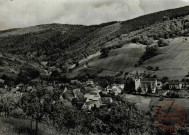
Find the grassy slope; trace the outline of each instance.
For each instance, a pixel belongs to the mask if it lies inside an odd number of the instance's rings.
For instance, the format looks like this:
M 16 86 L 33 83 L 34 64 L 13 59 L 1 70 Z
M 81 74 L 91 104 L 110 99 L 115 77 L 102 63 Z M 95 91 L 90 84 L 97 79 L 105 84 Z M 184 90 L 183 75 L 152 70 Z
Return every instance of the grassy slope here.
M 188 74 L 189 68 L 189 47 L 189 42 L 187 41 L 183 41 L 185 40 L 181 37 L 182 38 L 177 38 L 172 41 L 169 46 L 165 47 L 160 49 L 160 54 L 150 59 L 143 64 L 144 67 L 151 66 L 155 67 L 158 66 L 160 70 L 154 73 L 155 74 L 161 77 L 166 76 L 167 76 L 172 79 L 181 79 L 186 75 Z
M 154 74 L 155 74 L 159 77 L 167 76 L 172 79 L 181 79 L 188 73 L 189 69 L 189 41 L 185 41 L 184 38 L 180 37 L 181 38 L 176 38 L 170 42 L 170 45 L 165 47 L 160 48 L 160 54 L 148 60 L 142 65 L 134 69 L 134 65 L 138 62 L 139 58 L 143 53 L 145 50 L 144 46 L 135 44 L 126 45 L 119 49 L 117 49 L 110 51 L 109 56 L 106 58 L 99 59 L 89 62 L 89 66 L 95 69 L 99 69 L 99 68 L 116 72 L 123 71 L 127 72 L 130 71 L 134 73 L 137 71 L 143 72 L 144 71 Z M 155 67 L 158 66 L 160 70 L 156 71 L 147 71 L 146 68 L 147 66 L 151 66 Z
M 96 67 L 109 70 L 115 71 L 119 71 L 128 70 L 133 67 L 138 60 L 140 56 L 144 53 L 145 49 L 143 45 L 128 44 L 130 45 L 126 45 L 121 48 L 110 51 L 110 52 L 107 58 L 102 58 L 95 61 L 91 61 L 93 62 L 89 63 L 89 66 L 94 67 Z
M 189 124 L 189 112 L 188 99 L 181 98 L 175 99 L 177 98 L 172 98 L 170 99 L 168 98 L 162 101 L 159 101 L 159 98 L 155 97 L 151 98 L 153 97 L 148 97 L 137 95 L 132 95 L 128 94 L 122 97 L 130 102 L 135 103 L 137 104 L 135 105 L 139 108 L 138 109 L 146 112 L 151 111 L 152 115 L 155 111 L 156 107 L 162 103 L 162 102 L 167 101 L 175 101 L 181 105 L 184 109 L 186 116 L 186 118 L 185 123 Z
M 135 33 L 142 33 L 142 35 L 151 35 L 155 33 L 157 35 L 164 34 L 169 28 L 169 21 L 163 21 L 164 16 L 168 16 L 170 18 L 174 18 L 189 14 L 189 6 L 181 8 L 170 10 L 160 12 L 143 16 L 130 20 L 122 22 L 112 22 L 104 24 L 98 25 L 89 26 L 75 25 L 66 25 L 56 24 L 42 25 L 36 26 L 20 29 L 15 29 L 3 31 L 0 32 L 0 46 L 3 52 L 8 53 L 18 54 L 24 56 L 30 51 L 39 54 L 34 56 L 37 60 L 41 56 L 52 65 L 56 65 L 58 67 L 62 67 L 62 65 L 68 65 L 68 67 L 84 58 L 97 52 L 102 48 L 110 43 L 109 45 L 117 45 L 124 44 L 126 40 L 129 40 L 129 36 L 122 38 L 122 36 L 127 34 L 134 38 L 137 34 Z M 140 49 L 132 48 L 122 48 L 111 51 L 108 58 L 98 60 L 89 64 L 94 67 L 98 67 L 114 71 L 131 71 L 138 60 L 138 58 L 142 55 L 142 51 Z M 158 23 L 162 23 L 163 26 L 168 27 L 168 29 L 164 28 Z M 173 21 L 172 24 L 177 24 L 177 23 Z M 178 25 L 174 26 L 178 29 Z M 147 28 L 151 30 L 152 31 L 148 31 Z M 12 36 L 5 36 L 10 34 Z M 183 71 L 182 75 L 186 73 Z M 177 30 L 174 27 L 173 30 Z M 163 29 L 159 29 L 162 27 Z M 165 67 L 161 67 L 162 69 Z
M 35 133 L 35 123 L 33 120 L 32 125 L 32 130 L 31 127 L 31 121 L 29 120 L 20 119 L 12 118 L 6 118 L 0 117 L 0 135 L 16 135 L 20 134 L 25 135 L 34 135 Z M 57 131 L 54 127 L 50 126 L 46 125 L 48 124 L 39 123 L 39 127 L 38 132 L 39 135 L 65 135 L 64 131 L 63 133 L 62 131 L 61 133 Z

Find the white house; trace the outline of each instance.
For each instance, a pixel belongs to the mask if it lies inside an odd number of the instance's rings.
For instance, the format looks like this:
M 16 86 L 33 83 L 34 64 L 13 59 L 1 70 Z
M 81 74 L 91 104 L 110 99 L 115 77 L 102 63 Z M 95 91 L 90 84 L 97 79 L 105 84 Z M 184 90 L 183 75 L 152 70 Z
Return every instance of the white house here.
M 173 81 L 169 83 L 169 89 L 172 90 L 181 90 L 182 88 L 182 83 L 178 81 Z

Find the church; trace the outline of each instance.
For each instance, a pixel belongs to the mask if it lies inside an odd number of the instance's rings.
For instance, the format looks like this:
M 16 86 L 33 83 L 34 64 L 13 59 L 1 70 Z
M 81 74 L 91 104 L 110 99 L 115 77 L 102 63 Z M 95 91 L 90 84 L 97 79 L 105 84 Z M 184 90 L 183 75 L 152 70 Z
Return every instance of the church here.
M 135 90 L 138 91 L 139 91 L 140 87 L 141 88 L 141 92 L 144 93 L 150 92 L 149 91 L 150 89 L 151 93 L 156 93 L 158 88 L 160 85 L 158 81 L 156 80 L 158 79 L 152 78 L 136 78 L 135 81 Z

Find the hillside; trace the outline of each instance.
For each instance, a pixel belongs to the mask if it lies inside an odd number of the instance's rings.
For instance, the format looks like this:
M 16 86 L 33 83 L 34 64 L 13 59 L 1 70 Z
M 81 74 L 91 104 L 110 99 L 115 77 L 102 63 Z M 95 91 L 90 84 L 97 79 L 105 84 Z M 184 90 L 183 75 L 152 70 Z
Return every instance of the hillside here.
M 101 75 L 108 76 L 113 76 L 117 74 L 117 73 L 121 71 L 124 73 L 128 72 L 133 74 L 137 72 L 141 73 L 146 72 L 147 74 L 149 73 L 153 75 L 157 75 L 158 77 L 162 77 L 167 76 L 172 79 L 181 79 L 186 75 L 188 74 L 189 68 L 188 60 L 189 58 L 189 39 L 188 37 L 186 41 L 186 38 L 181 37 L 179 38 L 171 39 L 169 45 L 170 46 L 161 47 L 159 50 L 159 55 L 156 56 L 150 59 L 145 61 L 141 66 L 135 67 L 135 65 L 138 61 L 145 51 L 145 46 L 140 44 L 130 44 L 126 45 L 121 48 L 112 50 L 109 53 L 108 57 L 104 58 L 97 59 L 89 62 L 88 65 L 89 69 L 93 69 L 100 70 L 98 69 L 104 70 L 98 75 L 101 76 Z M 147 70 L 148 65 L 149 66 L 153 67 L 157 67 L 160 69 L 156 71 L 151 70 Z
M 162 54 L 146 61 L 142 65 L 135 67 L 138 61 L 145 51 L 145 46 L 150 45 L 158 45 L 159 38 L 168 39 L 173 39 L 182 36 L 186 37 L 189 36 L 189 13 L 189 6 L 180 8 L 163 11 L 143 16 L 130 20 L 122 22 L 111 22 L 98 25 L 85 26 L 81 25 L 71 25 L 53 24 L 41 25 L 24 28 L 20 28 L 2 31 L 0 31 L 0 45 L 1 49 L 0 51 L 3 55 L 8 54 L 19 59 L 19 60 L 24 62 L 28 61 L 30 66 L 32 62 L 41 68 L 47 68 L 55 66 L 58 69 L 65 73 L 69 70 L 74 68 L 80 64 L 79 68 L 73 69 L 73 73 L 83 71 L 83 63 L 80 61 L 86 59 L 89 63 L 89 68 L 93 70 L 97 69 L 98 74 L 102 76 L 113 73 L 117 76 L 117 73 L 135 72 L 137 70 L 144 71 L 147 65 L 157 66 L 162 69 L 153 74 L 163 75 L 167 75 L 171 77 L 176 77 L 182 78 L 188 71 L 188 66 L 186 63 L 183 68 L 177 62 L 184 64 L 184 59 L 187 60 L 187 51 L 180 49 L 183 48 L 187 48 L 187 41 L 180 46 L 171 44 L 168 47 L 160 48 L 160 52 Z M 102 48 L 108 48 L 109 52 L 107 58 L 99 58 L 99 55 L 94 55 L 102 50 Z M 171 50 L 176 53 L 178 57 L 169 55 L 172 53 Z M 41 62 L 47 63 L 45 67 L 41 67 Z M 175 72 L 176 69 L 184 69 L 180 72 Z M 167 67 L 165 63 L 169 63 L 173 63 Z M 164 71 L 170 71 L 170 73 L 165 74 Z M 89 60 L 87 59 L 93 56 L 92 55 L 96 56 Z M 173 58 L 178 59 L 173 61 Z M 183 60 L 179 59 L 185 57 Z

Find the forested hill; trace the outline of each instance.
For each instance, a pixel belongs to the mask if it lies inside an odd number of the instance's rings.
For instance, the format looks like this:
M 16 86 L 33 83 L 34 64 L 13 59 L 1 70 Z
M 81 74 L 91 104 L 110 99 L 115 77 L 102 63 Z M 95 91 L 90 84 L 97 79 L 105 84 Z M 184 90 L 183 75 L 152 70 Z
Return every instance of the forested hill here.
M 64 68 L 69 68 L 71 65 L 76 64 L 82 59 L 101 50 L 102 48 L 115 46 L 116 47 L 120 47 L 127 43 L 132 42 L 139 42 L 147 45 L 152 43 L 156 40 L 160 38 L 174 37 L 179 36 L 183 34 L 187 34 L 187 31 L 189 19 L 186 18 L 189 13 L 189 6 L 185 7 L 163 11 L 139 17 L 131 20 L 120 22 L 111 22 L 98 25 L 85 26 L 81 25 L 72 25 L 54 24 L 42 25 L 34 26 L 26 28 L 22 28 L 0 31 L 0 43 L 1 53 L 8 53 L 12 55 L 19 55 L 23 60 L 30 59 L 40 62 L 40 61 L 44 61 L 48 62 L 48 66 L 54 65 L 60 69 Z M 140 35 L 141 39 L 137 39 Z

